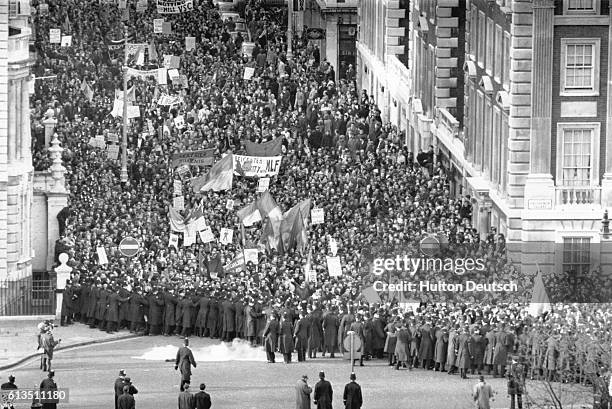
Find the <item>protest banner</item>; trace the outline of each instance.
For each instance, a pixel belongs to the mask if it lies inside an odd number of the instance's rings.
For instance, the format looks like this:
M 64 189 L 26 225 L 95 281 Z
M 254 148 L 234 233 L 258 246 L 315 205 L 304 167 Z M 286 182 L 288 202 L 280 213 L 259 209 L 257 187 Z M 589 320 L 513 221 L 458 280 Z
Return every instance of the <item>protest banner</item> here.
M 108 260 L 105 248 L 103 247 L 97 247 L 97 253 L 100 266 L 101 265 L 108 264 Z
M 330 277 L 338 277 L 342 275 L 342 270 L 341 266 L 340 257 L 338 256 L 326 256 L 327 266 Z
M 108 145 L 107 148 L 107 155 L 108 159 L 113 160 L 117 160 L 119 152 L 119 147 L 120 146 L 112 144 L 114 145 Z
M 90 138 L 88 144 L 93 147 L 96 148 L 100 148 L 104 149 L 106 147 L 106 143 L 103 136 L 99 135 L 100 136 Z
M 173 182 L 173 194 L 176 196 L 182 196 L 182 184 L 181 180 L 175 179 Z
M 189 37 L 185 37 L 185 47 L 186 51 L 190 51 L 194 49 L 196 45 L 196 38 L 192 36 L 187 36 Z
M 171 96 L 164 94 L 160 96 L 158 101 L 157 102 L 158 105 L 165 106 L 171 106 L 177 104 L 178 104 L 183 100 L 178 96 Z
M 190 172 L 189 165 L 180 165 L 182 166 L 178 167 L 177 172 L 180 176 L 183 176 Z
M 67 35 L 65 36 L 61 36 L 61 47 L 70 47 L 72 44 L 72 37 L 71 35 Z
M 141 79 L 144 79 L 148 77 L 152 77 L 157 78 L 158 74 L 158 69 L 146 70 L 140 70 L 129 67 L 128 67 L 126 71 L 128 78 L 133 77 L 137 77 Z
M 246 80 L 250 80 L 253 76 L 255 72 L 255 69 L 252 67 L 245 67 L 244 72 L 243 79 Z
M 223 244 L 232 244 L 233 236 L 233 229 L 223 228 L 221 228 L 220 239 L 220 243 Z
M 162 18 L 160 19 L 155 19 L 153 20 L 154 34 L 161 34 L 163 31 L 163 27 L 164 19 Z
M 243 250 L 244 254 L 245 263 L 247 264 L 250 262 L 257 266 L 258 262 L 258 249 L 256 248 L 246 248 Z
M 241 155 L 234 155 L 234 174 L 241 175 L 248 177 L 265 177 L 276 176 L 279 172 L 282 156 L 266 157 L 260 157 Z
M 208 226 L 202 230 L 199 231 L 200 238 L 203 243 L 208 243 L 214 241 L 215 239 L 214 235 L 212 231 L 211 227 Z
M 190 151 L 175 154 L 172 156 L 171 163 L 172 167 L 182 166 L 183 165 L 206 166 L 212 166 L 214 159 L 214 149 L 202 149 L 204 150 Z
M 267 191 L 269 188 L 270 179 L 269 177 L 259 178 L 257 192 L 260 193 Z
M 206 229 L 207 225 L 204 217 L 202 216 L 200 217 L 199 217 L 189 224 L 188 225 L 188 226 L 192 224 L 195 231 L 201 231 L 205 229 Z
M 224 266 L 223 267 L 224 272 L 227 274 L 236 274 L 245 269 L 245 262 L 244 255 L 242 254 L 238 254 L 235 258 L 230 261 Z
M 234 205 L 235 203 L 233 199 L 228 199 L 226 203 L 226 209 L 231 211 L 232 209 L 233 211 Z
M 50 40 L 49 40 L 51 44 L 60 44 L 61 42 L 61 29 L 50 29 Z
M 193 0 L 157 0 L 157 10 L 158 14 L 173 14 L 187 12 L 194 10 Z
M 183 196 L 173 197 L 173 206 L 176 210 L 180 211 L 184 210 L 184 198 Z
M 311 217 L 312 223 L 313 225 L 320 224 L 324 223 L 324 209 L 320 208 L 313 208 L 311 211 Z

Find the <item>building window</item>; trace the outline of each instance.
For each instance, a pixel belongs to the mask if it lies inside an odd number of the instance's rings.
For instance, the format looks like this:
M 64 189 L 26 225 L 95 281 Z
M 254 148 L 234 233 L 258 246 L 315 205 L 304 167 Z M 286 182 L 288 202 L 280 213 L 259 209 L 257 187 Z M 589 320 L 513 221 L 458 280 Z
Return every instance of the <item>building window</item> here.
M 559 140 L 557 144 L 557 185 L 569 187 L 581 187 L 598 185 L 598 171 L 599 167 L 598 160 L 599 143 L 600 123 L 559 123 L 557 132 Z
M 485 175 L 490 177 L 491 173 L 492 165 L 492 157 L 494 153 L 492 151 L 492 127 L 493 123 L 492 114 L 493 113 L 491 99 L 485 96 L 485 104 L 483 112 L 484 137 L 483 140 L 484 149 L 483 156 L 483 170 Z
M 504 48 L 503 55 L 503 76 L 502 80 L 503 86 L 506 91 L 509 91 L 510 85 L 511 60 L 510 51 L 511 53 L 511 38 L 510 33 L 504 31 L 504 37 L 503 41 L 504 43 L 503 50 Z
M 563 272 L 573 272 L 580 275 L 589 273 L 590 268 L 590 243 L 591 239 L 587 237 L 563 237 Z
M 599 61 L 600 39 L 589 39 L 581 38 L 571 39 L 565 38 L 561 40 L 561 95 L 599 95 Z
M 497 82 L 501 84 L 503 59 L 502 52 L 503 54 L 503 31 L 501 25 L 495 25 L 495 49 L 494 72 L 494 78 Z
M 494 39 L 495 27 L 495 23 L 491 18 L 487 18 L 487 27 L 486 40 L 487 44 L 486 53 L 486 59 L 485 64 L 486 68 L 486 72 L 491 76 L 493 75 L 493 61 L 495 50 L 494 51 L 495 43 Z
M 492 144 L 492 156 L 491 154 L 492 162 L 491 170 L 492 174 L 492 180 L 495 185 L 499 185 L 500 181 L 500 164 L 501 166 L 500 160 L 501 146 L 500 141 L 501 115 L 501 111 L 496 106 L 493 111 L 493 121 Z
M 484 11 L 479 11 L 479 15 L 478 20 L 479 21 L 478 28 L 479 29 L 477 43 L 478 41 L 478 52 L 477 61 L 481 68 L 484 67 L 484 61 L 486 46 L 486 17 Z
M 500 150 L 501 154 L 500 165 L 500 181 L 501 189 L 503 196 L 506 196 L 507 178 L 508 177 L 507 170 L 508 146 L 509 132 L 509 128 L 508 115 L 502 112 L 501 137 L 501 145 Z
M 600 0 L 564 0 L 564 14 L 600 14 Z
M 470 19 L 470 53 L 472 60 L 476 61 L 477 51 L 478 24 L 478 10 L 476 6 L 472 4 L 471 8 Z
M 483 169 L 482 168 L 483 138 L 484 122 L 484 95 L 481 91 L 477 91 L 477 108 L 475 124 L 475 129 L 476 134 L 475 143 L 475 154 L 474 163 L 479 170 Z

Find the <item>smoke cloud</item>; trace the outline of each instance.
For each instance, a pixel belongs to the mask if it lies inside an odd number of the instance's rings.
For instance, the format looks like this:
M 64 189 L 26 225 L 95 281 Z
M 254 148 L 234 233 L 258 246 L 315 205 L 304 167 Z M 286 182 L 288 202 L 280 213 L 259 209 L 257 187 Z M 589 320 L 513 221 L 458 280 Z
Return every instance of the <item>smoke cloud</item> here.
M 198 362 L 214 362 L 237 361 L 266 361 L 266 355 L 262 348 L 258 347 L 253 347 L 246 341 L 235 338 L 231 344 L 226 343 L 222 343 L 199 348 L 192 348 L 195 360 Z M 153 361 L 174 361 L 179 347 L 173 345 L 157 346 L 145 352 L 143 355 L 132 357 L 134 359 Z

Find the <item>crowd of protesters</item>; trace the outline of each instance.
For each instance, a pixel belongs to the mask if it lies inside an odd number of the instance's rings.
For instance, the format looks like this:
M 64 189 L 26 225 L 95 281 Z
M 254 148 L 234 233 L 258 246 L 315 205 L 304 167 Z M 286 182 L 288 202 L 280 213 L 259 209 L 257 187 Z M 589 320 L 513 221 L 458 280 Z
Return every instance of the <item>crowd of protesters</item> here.
M 364 341 L 363 358 L 389 356 L 391 364 L 459 372 L 487 367 L 500 377 L 515 353 L 530 367 L 533 375 L 559 379 L 560 369 L 571 372 L 576 380 L 600 373 L 609 361 L 610 307 L 597 304 L 587 311 L 567 305 L 537 319 L 525 313 L 534 278 L 521 274 L 506 257 L 504 235 L 473 229 L 470 197 L 453 197 L 448 176 L 431 152 L 410 153 L 402 130 L 384 121 L 373 97 L 357 88 L 351 66 L 339 72 L 321 56 L 315 43 L 300 35 L 293 39 L 294 56 L 289 60 L 281 10 L 265 10 L 258 1 L 246 1 L 243 12 L 255 48 L 245 55 L 241 50 L 246 38 L 231 33 L 236 22 L 223 20 L 211 1 L 199 1 L 192 12 L 163 16 L 171 22 L 171 34 L 153 34 L 153 19 L 159 17 L 152 1 L 144 12 L 128 1 L 129 14 L 106 2 L 78 0 L 48 0 L 48 12 L 35 15 L 37 76 L 56 75 L 53 79 L 37 80 L 32 111 L 35 168 L 44 170 L 50 164 L 41 120 L 52 114 L 57 120 L 56 132 L 64 150 L 70 206 L 61 214 L 59 251 L 68 253 L 74 273 L 64 299 L 65 320 L 77 319 L 110 332 L 126 326 L 136 332 L 208 336 L 228 341 L 237 336 L 265 345 L 270 353 L 298 351 L 298 359 L 339 351 L 346 332 L 353 329 Z M 243 153 L 245 141 L 260 143 L 282 137 L 282 162 L 279 174 L 271 180 L 269 190 L 283 211 L 308 198 L 326 214 L 324 224 L 308 225 L 308 250 L 260 248 L 257 265 L 249 264 L 241 273 L 211 277 L 203 260 L 231 261 L 244 247 L 260 244 L 261 223 L 241 230 L 236 210 L 256 200 L 257 180 L 236 176 L 231 191 L 193 192 L 189 182 L 207 171 L 196 165 L 181 173 L 170 166 L 172 154 L 212 147 L 217 158 L 228 153 Z M 424 233 L 443 235 L 450 254 L 485 259 L 485 268 L 471 278 L 480 282 L 515 281 L 521 286 L 513 293 L 484 293 L 466 298 L 455 294 L 419 295 L 426 304 L 406 313 L 384 292 L 380 302 L 373 302 L 361 293 L 372 284 L 371 263 L 373 255 L 416 253 Z M 155 78 L 131 77 L 127 88 L 136 90 L 133 104 L 139 106 L 140 116 L 130 120 L 128 131 L 128 182 L 120 183 L 120 161 L 110 158 L 107 150 L 89 145 L 90 138 L 122 134 L 122 117 L 111 115 L 116 89 L 122 90 L 123 47 L 113 46 L 123 38 L 124 22 L 128 27 L 128 42 L 148 44 L 141 70 L 159 67 L 165 55 L 180 56 L 179 72 L 187 79 L 160 86 Z M 186 214 L 201 204 L 205 221 L 218 238 L 221 228 L 234 228 L 233 244 L 203 243 L 199 236 L 192 246 L 168 246 L 171 228 L 168 220 L 175 179 L 182 182 Z M 341 277 L 330 277 L 325 266 L 332 239 L 336 241 L 343 271 Z M 133 258 L 121 256 L 117 244 L 128 235 L 139 240 L 142 250 Z M 71 46 L 49 44 L 49 29 L 59 27 L 73 36 Z M 180 103 L 170 107 L 157 105 L 160 95 L 180 96 Z M 316 280 L 306 281 L 304 267 L 309 253 Z M 196 49 L 185 51 L 185 36 L 196 37 Z M 109 262 L 101 264 L 97 248 L 105 247 Z M 242 79 L 246 66 L 255 70 L 252 79 Z M 184 126 L 174 119 L 184 117 Z

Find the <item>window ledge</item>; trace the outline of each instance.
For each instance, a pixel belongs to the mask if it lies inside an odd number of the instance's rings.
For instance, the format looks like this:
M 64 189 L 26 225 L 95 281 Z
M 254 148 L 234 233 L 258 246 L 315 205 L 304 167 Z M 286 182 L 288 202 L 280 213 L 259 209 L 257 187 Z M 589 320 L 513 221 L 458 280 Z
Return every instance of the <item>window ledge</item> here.
M 600 95 L 599 91 L 573 91 L 565 90 L 567 91 L 562 91 L 560 92 L 560 96 L 565 97 L 595 97 Z
M 609 26 L 609 16 L 594 15 L 582 14 L 571 14 L 573 15 L 554 16 L 554 25 L 564 25 L 579 26 L 583 25 L 594 26 Z

